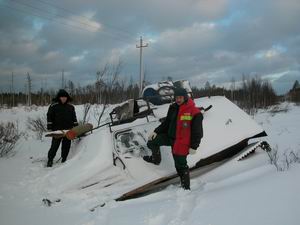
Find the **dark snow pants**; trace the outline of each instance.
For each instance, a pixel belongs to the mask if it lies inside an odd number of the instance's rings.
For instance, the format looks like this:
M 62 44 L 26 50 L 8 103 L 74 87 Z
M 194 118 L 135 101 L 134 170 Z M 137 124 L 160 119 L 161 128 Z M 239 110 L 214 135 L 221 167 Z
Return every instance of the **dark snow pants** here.
M 149 140 L 147 143 L 148 148 L 152 151 L 152 158 L 155 163 L 156 164 L 160 164 L 161 160 L 160 146 L 171 146 L 172 148 L 173 142 L 170 138 L 168 138 L 167 134 L 158 134 L 154 140 Z M 187 161 L 187 156 L 177 155 L 173 155 L 173 157 L 177 174 L 180 176 L 181 182 L 182 187 L 186 189 L 190 189 L 189 166 L 188 168 Z
M 68 139 L 64 137 L 65 138 L 52 138 L 52 141 L 50 149 L 48 153 L 48 159 L 49 161 L 53 161 L 53 159 L 54 159 L 60 144 L 62 142 L 61 150 L 61 154 L 62 162 L 66 161 L 67 157 L 68 156 L 71 144 L 71 140 Z

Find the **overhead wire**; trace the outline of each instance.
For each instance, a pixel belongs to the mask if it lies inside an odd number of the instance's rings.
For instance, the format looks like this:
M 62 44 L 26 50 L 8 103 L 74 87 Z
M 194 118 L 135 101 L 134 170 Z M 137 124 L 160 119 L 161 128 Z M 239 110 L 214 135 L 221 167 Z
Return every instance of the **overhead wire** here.
M 47 10 L 47 9 L 31 5 L 31 4 L 26 3 L 15 0 L 11 0 L 11 1 L 28 7 L 36 10 L 40 10 L 48 14 L 53 16 L 57 16 L 64 19 L 64 20 L 69 21 L 72 23 L 78 23 L 84 26 L 86 30 L 86 26 L 92 28 L 90 29 L 94 29 L 90 32 L 97 32 L 97 31 L 108 34 L 108 35 L 112 36 L 114 35 L 109 32 L 104 30 L 108 28 L 110 30 L 114 32 L 117 32 L 117 34 L 118 35 L 114 36 L 119 38 L 120 35 L 126 36 L 126 39 L 136 39 L 132 35 L 119 29 L 110 28 L 110 27 L 104 24 L 100 23 L 100 26 L 105 25 L 100 31 L 98 26 L 95 26 L 89 23 L 91 20 L 91 18 L 85 16 L 79 15 L 76 13 L 70 10 L 66 9 L 62 7 L 56 6 L 50 3 L 48 3 L 44 1 L 38 0 L 34 0 L 40 3 L 45 4 L 50 6 L 57 11 L 55 14 L 52 12 Z M 70 18 L 58 11 L 62 10 L 66 12 L 70 15 L 74 18 Z M 78 19 L 82 17 L 82 20 Z
M 61 24 L 69 27 L 76 28 L 80 30 L 92 32 L 92 33 L 99 32 L 110 36 L 114 39 L 116 39 L 123 43 L 128 43 L 119 35 L 114 35 L 114 34 L 104 30 L 102 28 L 101 30 L 97 29 L 96 31 L 95 28 L 100 28 L 97 25 L 97 27 L 86 23 L 70 19 L 64 15 L 58 14 L 53 14 L 53 13 L 35 6 L 14 0 L 10 0 L 11 3 L 15 3 L 14 5 L 4 4 L 5 3 L 0 1 L 0 5 L 4 6 L 11 9 L 13 11 L 17 11 L 22 13 L 28 15 L 28 14 L 39 18 L 48 20 L 52 22 Z M 94 30 L 88 29 L 87 26 L 93 29 L 95 29 Z M 63 20 L 58 19 L 58 18 L 62 18 Z M 21 6 L 23 8 L 21 8 L 17 6 Z
M 82 18 L 86 20 L 90 20 L 90 18 L 86 16 L 82 15 L 77 15 L 77 12 L 74 11 L 57 5 L 46 1 L 40 0 L 32 0 L 52 7 L 63 11 L 71 15 L 76 15 L 74 16 Z M 128 38 L 132 39 L 136 39 L 136 36 L 134 36 L 128 32 L 120 28 L 117 28 L 107 23 L 103 24 L 105 27 L 111 30 L 116 31 L 119 33 L 121 32 L 122 35 L 126 35 Z
M 65 22 L 55 19 L 57 18 L 50 17 L 47 15 L 46 15 L 39 13 L 30 11 L 23 8 L 20 8 L 5 4 L 2 3 L 4 2 L 0 2 L 0 6 L 1 5 L 10 9 L 15 12 L 16 11 L 21 12 L 23 14 L 29 15 L 37 17 L 41 19 L 44 19 L 53 22 L 70 27 L 75 28 L 80 30 L 89 31 L 91 31 L 82 27 L 74 25 L 74 24 L 65 23 Z
M 94 29 L 98 29 L 99 28 L 98 26 L 94 26 L 85 22 L 78 20 L 71 19 L 64 15 L 59 13 L 54 13 L 47 10 L 43 8 L 37 7 L 27 3 L 22 2 L 15 0 L 9 0 L 12 2 L 16 4 L 22 5 L 26 7 L 31 8 L 38 11 L 41 11 L 51 16 L 59 17 L 62 18 L 67 21 L 75 23 L 78 23 L 84 26 L 84 27 L 86 26 Z

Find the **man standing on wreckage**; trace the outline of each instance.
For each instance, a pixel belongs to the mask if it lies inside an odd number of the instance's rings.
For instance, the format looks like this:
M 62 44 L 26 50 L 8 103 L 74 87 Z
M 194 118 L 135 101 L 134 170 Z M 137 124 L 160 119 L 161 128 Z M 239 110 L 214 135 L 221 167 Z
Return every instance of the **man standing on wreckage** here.
M 149 136 L 147 145 L 152 152 L 152 156 L 144 156 L 143 159 L 148 162 L 156 165 L 160 165 L 161 159 L 160 146 L 171 146 L 176 170 L 180 178 L 182 188 L 189 190 L 190 188 L 190 181 L 189 168 L 187 164 L 187 154 L 195 154 L 198 147 L 203 136 L 203 128 L 202 126 L 203 116 L 200 111 L 195 105 L 194 101 L 189 97 L 187 91 L 182 88 L 176 88 L 174 91 L 175 103 L 171 104 L 168 110 L 167 116 L 164 122 L 161 123 Z

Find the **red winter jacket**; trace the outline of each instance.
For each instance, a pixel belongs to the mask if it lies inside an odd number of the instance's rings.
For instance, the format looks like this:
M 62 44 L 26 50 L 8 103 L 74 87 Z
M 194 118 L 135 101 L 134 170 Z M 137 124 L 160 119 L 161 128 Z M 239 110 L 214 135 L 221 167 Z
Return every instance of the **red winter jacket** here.
M 189 98 L 187 102 L 179 106 L 179 110 L 177 115 L 176 130 L 176 135 L 174 144 L 172 149 L 172 153 L 175 155 L 181 155 L 185 156 L 189 154 L 189 149 L 191 146 L 191 139 L 193 135 L 194 126 L 195 127 L 201 126 L 202 129 L 202 124 L 197 124 L 193 124 L 193 118 L 199 116 L 199 113 L 201 116 L 200 110 L 196 107 L 194 102 L 193 100 Z M 202 130 L 201 132 L 201 136 L 199 139 L 199 143 L 197 143 L 195 147 L 193 146 L 191 147 L 195 148 L 197 148 L 200 142 L 200 140 L 202 136 Z M 201 122 L 202 123 L 202 119 Z

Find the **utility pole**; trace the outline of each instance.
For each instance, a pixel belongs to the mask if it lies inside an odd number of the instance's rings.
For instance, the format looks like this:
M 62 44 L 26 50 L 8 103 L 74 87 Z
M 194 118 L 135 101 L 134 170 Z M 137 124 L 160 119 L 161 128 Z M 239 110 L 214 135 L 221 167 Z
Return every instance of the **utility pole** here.
M 64 85 L 65 87 L 64 83 L 65 85 L 64 74 L 64 68 L 62 71 L 62 84 L 61 89 L 64 89 Z
M 148 47 L 148 43 L 144 45 L 143 44 L 143 40 L 141 35 L 140 40 L 140 44 L 135 46 L 137 47 L 135 48 L 140 48 L 140 82 L 139 86 L 140 86 L 139 96 L 142 97 L 142 93 L 144 80 L 143 71 L 143 64 L 142 55 L 143 51 L 141 50 L 145 47 Z

